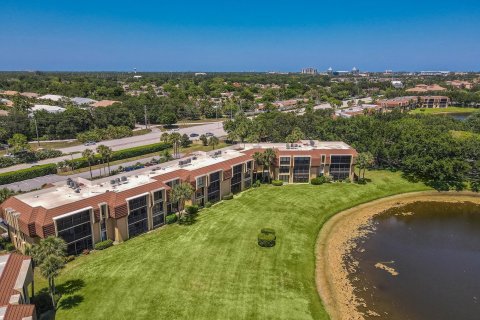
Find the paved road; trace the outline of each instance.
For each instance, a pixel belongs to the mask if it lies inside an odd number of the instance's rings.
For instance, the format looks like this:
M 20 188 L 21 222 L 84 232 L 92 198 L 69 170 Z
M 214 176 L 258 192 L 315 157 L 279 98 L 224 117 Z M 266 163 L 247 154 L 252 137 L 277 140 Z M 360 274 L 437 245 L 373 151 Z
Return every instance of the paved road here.
M 136 136 L 113 140 L 103 141 L 97 144 L 102 144 L 111 147 L 113 151 L 128 148 L 160 142 L 161 131 L 157 128 L 153 128 L 151 133 L 143 135 Z M 78 152 L 74 154 L 51 159 L 42 160 L 34 164 L 22 164 L 0 169 L 0 173 L 18 170 L 31 167 L 34 165 L 53 163 L 57 163 L 61 161 L 78 158 L 81 157 L 81 152 L 88 148 L 93 149 L 97 146 L 88 146 L 80 145 L 71 147 L 59 149 L 66 154 Z M 192 133 L 196 133 L 200 135 L 209 132 L 213 133 L 217 137 L 225 136 L 227 134 L 223 129 L 223 122 L 210 122 L 212 123 L 207 123 L 196 126 L 178 129 L 177 133 L 190 135 Z M 194 140 L 198 140 L 198 137 L 190 139 Z

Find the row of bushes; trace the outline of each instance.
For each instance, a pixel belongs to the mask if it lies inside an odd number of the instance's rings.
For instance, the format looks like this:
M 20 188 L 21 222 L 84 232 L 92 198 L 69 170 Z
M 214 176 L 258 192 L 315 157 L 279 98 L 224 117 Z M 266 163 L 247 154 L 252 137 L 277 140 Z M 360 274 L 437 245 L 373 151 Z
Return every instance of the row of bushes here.
M 143 155 L 148 154 L 154 153 L 162 151 L 171 147 L 171 144 L 165 143 L 156 143 L 154 144 L 146 145 L 115 151 L 112 154 L 110 161 L 114 161 L 126 159 Z M 77 159 L 69 160 L 66 161 L 70 167 L 72 166 L 76 169 L 87 167 L 89 166 L 87 159 L 82 157 Z M 92 164 L 97 163 L 101 160 L 101 156 L 98 154 L 96 154 Z
M 7 184 L 34 178 L 51 174 L 57 174 L 57 168 L 56 164 L 45 164 L 43 165 L 36 166 L 29 168 L 23 169 L 15 171 L 2 173 L 0 175 L 0 185 Z
M 77 134 L 77 139 L 81 142 L 93 141 L 97 142 L 105 140 L 117 139 L 122 138 L 133 136 L 133 132 L 131 128 L 127 126 L 120 126 L 116 127 L 111 125 L 104 129 L 99 128 L 87 131 Z
M 107 240 L 99 242 L 95 244 L 95 250 L 103 250 L 107 248 L 112 246 L 113 244 L 113 240 L 109 239 L 107 239 Z
M 0 157 L 0 168 L 4 168 L 12 166 L 17 164 L 29 162 L 33 162 L 47 159 L 59 157 L 63 155 L 61 151 L 52 149 L 43 149 L 45 150 L 31 151 L 26 151 L 16 154 L 15 157 Z

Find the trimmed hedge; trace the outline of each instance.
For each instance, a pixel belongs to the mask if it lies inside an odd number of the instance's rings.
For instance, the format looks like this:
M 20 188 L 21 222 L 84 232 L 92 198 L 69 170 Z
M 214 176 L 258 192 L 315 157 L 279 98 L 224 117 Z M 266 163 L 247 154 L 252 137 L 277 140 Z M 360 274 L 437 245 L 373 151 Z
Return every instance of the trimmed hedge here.
M 130 158 L 162 151 L 171 147 L 171 144 L 165 143 L 156 143 L 154 144 L 146 145 L 115 151 L 112 154 L 110 161 L 111 162 Z M 87 167 L 89 166 L 87 159 L 82 157 L 77 159 L 71 160 L 66 160 L 70 166 L 73 163 L 74 168 L 77 169 Z M 94 158 L 93 163 L 97 163 L 101 158 L 100 154 L 96 154 Z
M 12 183 L 25 180 L 47 175 L 52 174 L 57 174 L 57 168 L 56 164 L 46 164 L 44 165 L 40 165 L 33 167 L 19 170 L 10 172 L 0 173 L 0 185 Z
M 208 208 L 212 206 L 212 203 L 211 202 L 207 202 L 206 204 L 205 202 L 205 207 Z
M 275 236 L 275 230 L 271 228 L 262 228 L 261 231 L 261 233 L 268 234 L 274 234 Z
M 168 224 L 172 224 L 176 222 L 177 222 L 178 218 L 176 214 L 171 214 L 166 216 L 166 223 Z
M 223 197 L 222 199 L 225 200 L 229 200 L 233 199 L 233 193 L 230 193 L 224 196 Z
M 103 250 L 113 245 L 113 240 L 109 239 L 107 239 L 107 240 L 99 242 L 95 244 L 95 250 Z
M 187 206 L 186 205 L 185 210 L 187 214 L 188 215 L 194 215 L 198 213 L 199 209 L 200 208 L 196 205 L 190 205 L 192 206 Z
M 274 186 L 281 186 L 283 185 L 283 181 L 279 180 L 272 180 L 271 184 Z
M 268 234 L 263 233 L 259 233 L 257 239 L 258 237 L 258 245 L 262 247 L 271 247 L 275 246 L 276 242 L 276 238 L 275 234 L 268 233 Z
M 320 185 L 325 183 L 329 181 L 328 180 L 325 176 L 322 176 L 318 177 L 311 179 L 311 184 L 314 185 Z

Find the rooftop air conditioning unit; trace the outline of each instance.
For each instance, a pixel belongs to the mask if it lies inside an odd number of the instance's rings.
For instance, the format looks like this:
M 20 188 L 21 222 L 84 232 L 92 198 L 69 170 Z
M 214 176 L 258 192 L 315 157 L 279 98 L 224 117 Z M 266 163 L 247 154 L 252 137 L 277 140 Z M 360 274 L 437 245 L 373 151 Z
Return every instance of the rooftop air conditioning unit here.
M 110 179 L 110 184 L 113 185 L 114 185 L 116 181 L 112 179 L 111 181 Z
M 126 182 L 127 181 L 127 177 L 126 176 L 122 176 L 121 179 L 122 182 Z

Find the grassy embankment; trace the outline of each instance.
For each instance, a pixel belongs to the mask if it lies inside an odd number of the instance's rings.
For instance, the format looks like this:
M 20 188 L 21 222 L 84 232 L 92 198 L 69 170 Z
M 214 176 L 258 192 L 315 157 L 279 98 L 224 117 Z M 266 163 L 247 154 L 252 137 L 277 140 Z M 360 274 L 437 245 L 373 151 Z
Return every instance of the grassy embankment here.
M 423 184 L 406 182 L 398 173 L 379 171 L 366 173 L 372 181 L 366 185 L 346 183 L 325 184 L 320 186 L 305 185 L 265 186 L 242 193 L 233 200 L 223 202 L 202 211 L 195 224 L 189 226 L 175 225 L 166 226 L 108 249 L 79 257 L 68 265 L 56 282 L 66 292 L 60 300 L 57 319 L 284 319 L 329 319 L 315 288 L 315 242 L 320 229 L 329 217 L 350 207 L 379 198 L 395 194 L 428 189 Z M 272 248 L 260 248 L 257 244 L 257 234 L 262 227 L 273 227 L 277 233 L 277 245 Z M 44 289 L 47 283 L 36 274 L 36 290 Z

